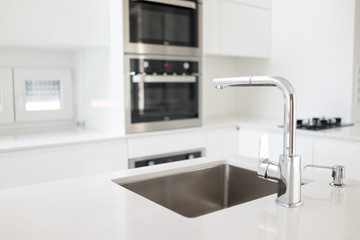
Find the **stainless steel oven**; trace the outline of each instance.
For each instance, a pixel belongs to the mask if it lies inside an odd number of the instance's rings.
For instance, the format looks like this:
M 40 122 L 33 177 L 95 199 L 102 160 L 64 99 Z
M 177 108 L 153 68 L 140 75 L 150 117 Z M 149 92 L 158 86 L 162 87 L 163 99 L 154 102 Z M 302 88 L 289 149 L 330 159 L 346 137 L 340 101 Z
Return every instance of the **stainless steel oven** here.
M 147 54 L 185 55 L 186 56 L 201 56 L 201 39 L 202 31 L 201 26 L 202 5 L 200 0 L 124 0 L 124 49 L 126 53 Z
M 177 57 L 125 55 L 125 68 L 127 71 L 125 75 L 125 95 L 126 117 L 126 132 L 131 133 L 170 129 L 197 126 L 201 126 L 201 63 L 200 58 L 192 57 Z

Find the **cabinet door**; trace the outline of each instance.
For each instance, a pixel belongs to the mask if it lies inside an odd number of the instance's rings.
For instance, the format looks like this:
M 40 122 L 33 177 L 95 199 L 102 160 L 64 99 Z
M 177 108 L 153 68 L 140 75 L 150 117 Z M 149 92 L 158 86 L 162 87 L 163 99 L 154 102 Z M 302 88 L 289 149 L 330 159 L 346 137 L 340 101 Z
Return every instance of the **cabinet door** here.
M 176 133 L 169 131 L 169 133 L 162 135 L 151 135 L 135 137 L 130 137 L 128 140 L 128 154 L 129 159 L 152 156 L 157 155 L 163 155 L 163 154 L 180 152 L 197 149 L 204 149 L 206 144 L 206 139 L 204 131 L 195 131 L 191 133 L 183 132 L 185 133 Z
M 6 123 L 13 123 L 14 121 L 14 113 L 13 92 L 13 82 L 12 69 L 0 69 L 0 122 L 1 124 Z
M 237 134 L 238 135 L 236 127 L 231 127 L 227 128 L 223 128 L 211 130 L 208 131 L 206 135 L 206 156 L 209 157 L 224 157 L 228 155 L 237 154 L 238 138 Z
M 225 0 L 221 0 L 220 7 L 221 24 L 220 33 L 220 51 L 222 54 L 234 56 L 263 57 L 269 57 L 270 41 L 270 10 L 268 9 L 260 8 Z
M 50 0 L 9 0 L 5 1 L 0 1 L 0 44 L 4 45 L 49 46 L 106 46 L 108 39 L 108 1 L 104 0 Z
M 269 154 L 270 160 L 275 162 L 279 160 L 279 157 L 283 150 L 282 146 L 282 134 L 279 132 L 275 132 L 267 130 L 256 129 L 248 128 L 240 128 L 239 133 L 238 154 L 244 156 L 255 158 L 258 158 L 259 154 L 260 142 L 260 137 L 264 134 L 268 134 L 269 138 Z
M 0 153 L 0 189 L 25 185 L 41 183 L 65 179 L 70 178 L 79 177 L 125 169 L 127 168 L 127 152 L 125 140 L 114 140 L 112 141 L 105 141 L 94 143 L 78 144 L 74 144 L 70 146 L 60 146 L 43 148 L 10 152 L 4 152 Z
M 279 157 L 283 152 L 283 135 L 282 131 L 274 131 L 257 129 L 245 128 L 241 128 L 239 131 L 239 137 L 238 154 L 241 155 L 254 158 L 258 158 L 259 152 L 260 138 L 262 134 L 268 134 L 269 138 L 269 154 L 270 160 L 275 162 L 279 161 Z M 296 154 L 301 156 L 302 166 L 313 163 L 313 149 L 314 137 L 297 134 L 296 139 Z
M 211 1 L 206 0 L 208 1 L 203 1 L 203 43 L 204 53 L 207 54 L 214 54 L 212 55 L 220 54 L 220 35 L 219 37 L 220 29 L 220 0 L 209 0 Z

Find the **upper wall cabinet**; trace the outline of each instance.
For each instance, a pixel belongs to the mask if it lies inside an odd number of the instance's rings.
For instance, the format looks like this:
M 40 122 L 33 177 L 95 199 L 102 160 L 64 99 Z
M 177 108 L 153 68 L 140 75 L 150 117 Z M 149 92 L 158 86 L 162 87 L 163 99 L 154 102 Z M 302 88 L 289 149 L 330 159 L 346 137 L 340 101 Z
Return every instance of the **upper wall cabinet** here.
M 108 8 L 109 4 L 107 0 L 44 0 L 0 0 L 0 46 L 25 46 L 66 47 L 78 47 L 107 46 L 108 38 Z
M 252 57 L 265 58 L 269 57 L 270 47 L 271 6 L 270 0 L 214 0 L 203 2 L 204 8 L 204 19 L 203 23 L 204 33 L 204 54 L 246 57 Z

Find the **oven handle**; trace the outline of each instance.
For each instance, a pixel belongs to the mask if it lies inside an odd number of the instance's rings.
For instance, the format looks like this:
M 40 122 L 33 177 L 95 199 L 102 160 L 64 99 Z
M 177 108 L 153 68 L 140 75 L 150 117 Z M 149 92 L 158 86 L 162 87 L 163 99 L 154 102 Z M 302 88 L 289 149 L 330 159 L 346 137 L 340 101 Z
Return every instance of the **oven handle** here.
M 131 1 L 144 2 L 153 2 L 163 4 L 177 6 L 183 7 L 187 8 L 196 9 L 196 4 L 193 2 L 186 1 L 172 0 L 133 0 Z
M 132 82 L 137 83 L 143 82 L 146 83 L 195 83 L 197 79 L 197 77 L 195 76 L 170 76 L 172 75 L 164 76 L 158 76 L 140 75 L 134 75 L 132 78 Z

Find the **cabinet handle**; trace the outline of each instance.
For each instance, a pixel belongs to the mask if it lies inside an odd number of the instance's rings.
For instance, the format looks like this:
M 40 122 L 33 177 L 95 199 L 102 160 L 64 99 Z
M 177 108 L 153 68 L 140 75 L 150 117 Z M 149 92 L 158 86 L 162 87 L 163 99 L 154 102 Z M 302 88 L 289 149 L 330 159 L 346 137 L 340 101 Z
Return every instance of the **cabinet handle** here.
M 158 76 L 140 75 L 140 74 L 132 77 L 132 82 L 137 83 L 143 82 L 148 83 L 195 83 L 197 78 L 195 77 L 197 76 L 170 76 L 172 75 L 166 76 Z

